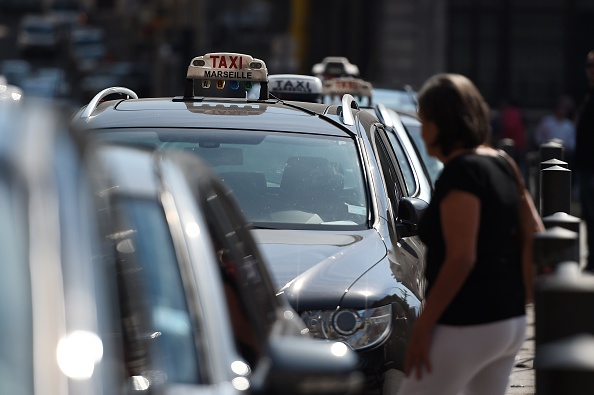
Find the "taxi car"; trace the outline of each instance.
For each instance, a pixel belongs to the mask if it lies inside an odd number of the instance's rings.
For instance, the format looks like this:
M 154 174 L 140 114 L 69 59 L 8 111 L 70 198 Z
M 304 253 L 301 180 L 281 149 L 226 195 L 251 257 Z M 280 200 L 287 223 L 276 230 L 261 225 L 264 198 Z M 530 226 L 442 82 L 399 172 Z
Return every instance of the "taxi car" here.
M 324 80 L 340 77 L 350 76 L 351 77 L 358 77 L 360 72 L 358 66 L 350 62 L 347 57 L 339 56 L 327 56 L 319 63 L 314 64 L 312 67 L 312 74 Z
M 400 112 L 404 112 L 409 114 L 416 115 L 418 107 L 417 92 L 414 91 L 410 85 L 403 85 L 397 88 L 379 88 L 375 87 L 373 90 L 372 99 L 374 103 L 379 103 L 383 104 L 388 108 Z
M 399 112 L 387 107 L 384 104 L 378 103 L 373 104 L 373 111 L 386 126 L 393 131 L 392 136 L 398 135 L 403 144 L 407 145 L 411 144 L 415 147 L 412 149 L 406 149 L 407 153 L 415 152 L 419 162 L 422 162 L 426 170 L 426 174 L 432 185 L 436 182 L 443 168 L 443 163 L 435 157 L 428 154 L 426 147 L 421 135 L 421 124 L 418 117 L 406 112 Z
M 383 93 L 378 94 L 376 90 L 371 83 L 362 79 L 350 77 L 340 77 L 324 82 L 322 97 L 323 102 L 332 102 L 338 100 L 345 94 L 351 94 L 356 98 L 361 108 L 375 115 L 385 126 L 393 149 L 396 153 L 396 158 L 404 158 L 401 162 L 404 178 L 411 194 L 419 188 L 423 189 L 427 188 L 425 180 L 429 180 L 431 192 L 436 181 L 443 167 L 443 163 L 436 158 L 428 155 L 421 133 L 421 125 L 416 112 L 416 106 L 397 110 L 391 102 L 382 101 Z M 375 101 L 379 98 L 380 102 Z
M 0 394 L 45 394 L 96 395 L 141 393 L 276 394 L 356 394 L 362 383 L 362 374 L 356 371 L 357 357 L 342 343 L 316 341 L 301 333 L 305 326 L 291 308 L 276 296 L 254 243 L 225 186 L 194 156 L 166 153 L 156 155 L 147 150 L 99 145 L 80 133 L 74 132 L 49 102 L 32 100 L 18 105 L 0 104 L 0 248 L 3 274 L 0 278 L 0 350 Z M 256 302 L 245 312 L 242 299 Z
M 173 149 L 196 155 L 205 160 L 231 189 L 251 227 L 253 235 L 272 273 L 272 280 L 279 296 L 286 299 L 298 313 L 313 336 L 323 339 L 343 342 L 358 353 L 360 367 L 367 376 L 366 392 L 395 391 L 403 366 L 404 351 L 413 323 L 421 308 L 425 284 L 422 276 L 425 248 L 417 236 L 417 223 L 428 204 L 429 194 L 411 196 L 406 187 L 399 160 L 391 149 L 385 126 L 373 114 L 360 110 L 352 96 L 344 95 L 340 105 L 274 99 L 269 94 L 270 83 L 265 63 L 248 55 L 231 53 L 211 53 L 193 59 L 188 67 L 184 96 L 140 99 L 134 92 L 122 87 L 113 87 L 99 93 L 73 116 L 72 123 L 100 140 L 121 144 L 142 145 L 158 151 Z M 243 95 L 235 98 L 209 96 L 210 89 L 222 90 L 227 87 Z

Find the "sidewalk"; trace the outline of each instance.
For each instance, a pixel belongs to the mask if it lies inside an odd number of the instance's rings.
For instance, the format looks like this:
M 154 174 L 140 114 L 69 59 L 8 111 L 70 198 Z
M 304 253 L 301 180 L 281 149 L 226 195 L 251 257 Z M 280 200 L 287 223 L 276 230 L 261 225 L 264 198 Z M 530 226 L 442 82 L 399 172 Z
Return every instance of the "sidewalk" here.
M 535 395 L 535 372 L 533 365 L 535 352 L 534 339 L 534 310 L 531 304 L 527 309 L 527 321 L 528 323 L 525 340 L 520 351 L 516 357 L 516 361 L 511 375 L 506 395 Z
M 532 395 L 536 394 L 535 385 L 535 378 L 534 361 L 535 353 L 534 330 L 534 310 L 531 304 L 527 309 L 527 323 L 528 323 L 525 340 L 520 351 L 516 357 L 515 364 L 510 379 L 509 385 L 505 395 Z M 580 227 L 580 267 L 584 267 L 587 254 L 586 235 L 586 227 L 582 220 Z

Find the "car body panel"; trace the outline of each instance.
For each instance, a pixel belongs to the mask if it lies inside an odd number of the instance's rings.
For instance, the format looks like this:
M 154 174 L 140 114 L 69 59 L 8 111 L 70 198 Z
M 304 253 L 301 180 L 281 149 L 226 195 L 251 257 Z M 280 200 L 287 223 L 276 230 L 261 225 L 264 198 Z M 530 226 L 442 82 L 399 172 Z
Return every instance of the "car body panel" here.
M 91 171 L 98 163 L 86 154 L 87 144 L 67 131 L 67 123 L 50 102 L 33 100 L 0 106 L 0 193 L 4 208 L 1 253 L 4 272 L 2 278 L 0 312 L 4 335 L 1 344 L 0 392 L 37 394 L 46 393 L 83 394 L 101 394 L 118 393 L 127 380 L 119 361 L 123 360 L 122 339 L 118 336 L 117 325 L 112 319 L 119 311 L 109 291 L 110 279 L 101 268 L 111 255 L 100 235 L 105 225 L 96 214 L 102 200 L 93 195 Z
M 279 385 L 273 375 L 275 371 L 284 372 L 288 381 L 302 380 L 304 372 L 284 364 L 283 359 L 292 358 L 300 364 L 313 359 L 311 355 L 291 356 L 281 350 L 296 342 L 304 349 L 318 350 L 317 358 L 339 370 L 346 368 L 340 375 L 345 393 L 361 386 L 361 378 L 355 370 L 356 357 L 347 352 L 342 359 L 330 359 L 329 343 L 320 344 L 306 335 L 303 323 L 284 298 L 277 297 L 262 258 L 228 190 L 201 161 L 191 154 L 172 150 L 157 152 L 114 145 L 99 148 L 99 155 L 107 170 L 108 188 L 103 193 L 116 209 L 124 204 L 154 206 L 168 226 L 164 229 L 152 220 L 153 230 L 141 226 L 146 220 L 148 212 L 135 219 L 133 215 L 126 221 L 127 213 L 123 211 L 120 223 L 132 225 L 132 231 L 121 229 L 114 233 L 121 251 L 131 253 L 127 234 L 136 235 L 131 245 L 145 246 L 147 253 L 157 255 L 159 279 L 150 279 L 152 257 L 141 263 L 129 283 L 145 284 L 164 297 L 171 293 L 161 288 L 177 288 L 171 281 L 173 272 L 166 276 L 166 267 L 174 267 L 182 283 L 181 287 L 186 299 L 187 310 L 162 309 L 158 298 L 150 308 L 156 311 L 155 329 L 160 333 L 155 343 L 157 347 L 172 336 L 176 341 L 170 345 L 174 356 L 186 355 L 186 359 L 180 359 L 167 371 L 169 364 L 159 365 L 159 358 L 148 358 L 138 361 L 142 371 L 149 371 L 163 378 L 158 385 L 169 392 L 183 383 L 186 389 L 211 391 L 211 386 L 218 386 L 223 393 L 240 393 L 242 380 L 256 393 L 276 392 Z M 222 245 L 220 236 L 233 238 L 237 251 L 230 251 L 230 257 L 237 262 L 236 257 L 243 257 L 234 269 L 235 276 L 246 282 L 229 289 L 227 275 L 223 276 L 217 248 Z M 328 369 L 318 368 L 307 373 L 314 384 L 318 373 L 320 382 L 337 381 Z M 242 315 L 247 313 L 249 324 L 238 319 L 232 300 L 255 301 L 254 305 L 241 302 Z M 187 360 L 188 349 L 181 344 L 190 337 L 194 338 L 197 361 Z M 165 238 L 170 238 L 175 258 L 167 257 L 163 252 Z M 200 369 L 199 377 L 179 375 L 193 365 Z M 248 352 L 242 342 L 249 333 L 257 344 Z M 240 375 L 235 367 L 239 362 L 250 368 Z M 143 350 L 150 355 L 152 348 L 140 347 L 138 352 Z M 296 385 L 289 393 L 301 393 Z M 143 299 L 150 300 L 149 293 Z
M 360 362 L 368 376 L 381 382 L 385 369 L 402 369 L 405 342 L 424 296 L 423 270 L 425 249 L 414 230 L 402 231 L 404 224 L 399 216 L 399 204 L 402 199 L 416 199 L 426 205 L 430 198 L 431 187 L 424 174 L 418 174 L 418 187 L 409 194 L 398 160 L 410 161 L 410 157 L 398 158 L 390 148 L 390 142 L 385 126 L 372 114 L 354 107 L 351 111 L 352 125 L 348 125 L 341 105 L 266 100 L 222 99 L 195 96 L 189 97 L 114 100 L 101 103 L 87 111 L 91 116 L 81 118 L 84 108 L 74 115 L 73 122 L 98 138 L 130 144 L 148 143 L 158 150 L 170 148 L 181 141 L 194 147 L 197 154 L 209 148 L 222 148 L 227 142 L 222 136 L 239 135 L 268 135 L 272 132 L 298 138 L 322 137 L 339 145 L 355 146 L 352 159 L 357 161 L 362 182 L 365 187 L 366 217 L 362 223 L 300 223 L 264 222 L 254 216 L 248 217 L 252 224 L 255 238 L 271 268 L 276 289 L 302 315 L 312 310 L 335 311 L 359 309 L 372 311 L 389 309 L 398 319 L 390 331 L 390 335 L 372 346 L 359 350 Z M 224 180 L 227 167 L 240 168 L 244 162 L 220 164 L 210 158 L 212 167 Z M 259 143 L 236 140 L 233 149 L 247 149 Z M 242 198 L 239 192 L 235 194 L 241 207 L 246 209 L 255 198 Z M 278 181 L 267 179 L 264 186 L 268 190 L 278 188 Z M 265 172 L 250 161 L 251 167 L 244 170 Z M 148 134 L 136 140 L 129 138 L 133 133 Z M 298 153 L 301 148 L 294 146 L 290 149 Z M 284 173 L 285 167 L 280 167 L 277 172 Z
M 276 263 L 270 266 L 277 289 L 284 289 L 284 293 L 289 300 L 294 302 L 295 308 L 299 311 L 313 308 L 332 309 L 339 305 L 344 294 L 350 287 L 368 268 L 368 263 L 362 265 L 361 262 L 376 263 L 387 254 L 384 243 L 376 231 L 372 229 L 359 232 L 335 232 L 255 229 L 254 232 L 256 239 L 268 261 Z

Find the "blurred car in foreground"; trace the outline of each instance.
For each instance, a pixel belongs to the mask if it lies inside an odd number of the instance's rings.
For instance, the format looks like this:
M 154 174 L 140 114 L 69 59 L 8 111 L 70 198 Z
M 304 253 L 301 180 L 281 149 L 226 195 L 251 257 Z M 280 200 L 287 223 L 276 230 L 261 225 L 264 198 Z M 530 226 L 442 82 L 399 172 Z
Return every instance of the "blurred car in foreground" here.
M 136 359 L 129 364 L 137 377 L 160 388 L 183 387 L 187 390 L 220 387 L 220 394 L 246 393 L 263 394 L 355 394 L 362 385 L 362 375 L 356 370 L 357 356 L 342 343 L 316 341 L 309 336 L 302 321 L 285 300 L 276 296 L 262 257 L 230 192 L 206 165 L 189 152 L 143 150 L 119 146 L 106 146 L 99 149 L 99 156 L 106 169 L 107 188 L 101 194 L 107 198 L 115 227 L 109 236 L 116 244 L 120 291 L 125 295 L 124 322 L 134 323 L 125 335 L 131 346 L 127 353 Z
M 404 362 L 404 351 L 412 325 L 420 310 L 424 292 L 423 268 L 425 248 L 416 235 L 416 225 L 430 198 L 430 190 L 420 188 L 410 193 L 403 178 L 400 162 L 393 151 L 385 128 L 374 115 L 359 109 L 352 96 L 346 95 L 340 105 L 270 99 L 268 93 L 269 80 L 265 62 L 247 55 L 232 53 L 215 53 L 193 58 L 187 71 L 185 95 L 176 97 L 139 99 L 135 93 L 122 87 L 113 87 L 99 93 L 73 116 L 73 123 L 96 138 L 114 143 L 147 146 L 157 151 L 175 149 L 199 156 L 209 164 L 232 190 L 251 226 L 253 235 L 269 266 L 277 293 L 288 300 L 304 321 L 311 334 L 322 339 L 343 342 L 358 352 L 360 367 L 367 375 L 366 392 L 372 392 L 384 388 L 385 393 L 395 392 Z M 245 97 L 210 97 L 210 90 L 222 91 L 226 84 Z
M 0 257 L 3 272 L 0 278 L 0 328 L 3 335 L 0 340 L 0 394 L 84 394 L 88 395 L 121 394 L 129 378 L 124 369 L 123 340 L 117 319 L 118 306 L 111 292 L 111 280 L 104 269 L 113 256 L 101 235 L 105 229 L 97 214 L 99 205 L 90 182 L 90 171 L 98 164 L 86 157 L 83 140 L 73 136 L 50 102 L 30 100 L 16 105 L 0 101 L 0 209 L 2 217 L 0 224 Z
M 0 350 L 0 394 L 65 394 L 74 395 L 206 393 L 211 395 L 252 394 L 356 394 L 362 383 L 362 375 L 355 370 L 357 356 L 342 343 L 317 341 L 302 332 L 304 325 L 288 305 L 275 295 L 252 239 L 227 190 L 195 156 L 99 145 L 81 134 L 70 130 L 48 101 L 30 101 L 14 107 L 0 102 L 0 209 L 3 220 L 0 226 L 0 256 L 4 270 L 0 280 Z

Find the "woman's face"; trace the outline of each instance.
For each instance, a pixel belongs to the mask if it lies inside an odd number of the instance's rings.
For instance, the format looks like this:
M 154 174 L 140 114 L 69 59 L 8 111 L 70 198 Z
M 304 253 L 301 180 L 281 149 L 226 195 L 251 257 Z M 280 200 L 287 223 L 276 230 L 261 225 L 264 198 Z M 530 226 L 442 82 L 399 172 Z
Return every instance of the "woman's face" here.
M 426 147 L 427 153 L 432 156 L 436 157 L 441 160 L 441 152 L 438 146 L 434 145 L 435 140 L 437 139 L 438 133 L 438 129 L 435 123 L 426 119 L 419 109 L 419 116 L 421 123 L 421 135 Z

